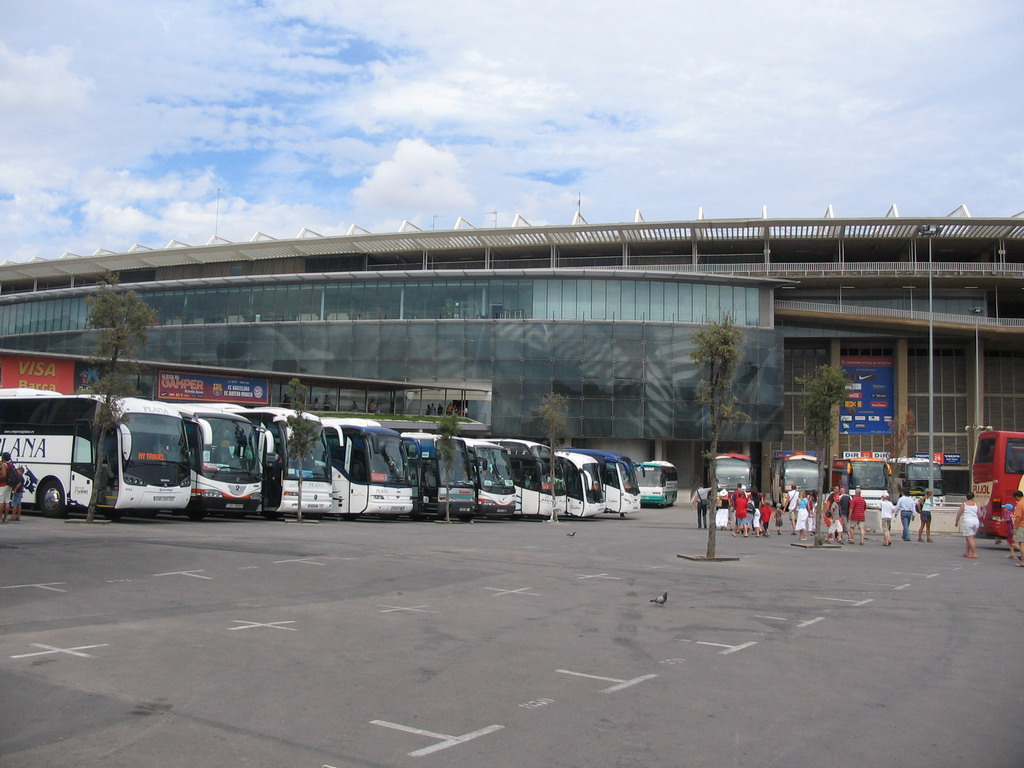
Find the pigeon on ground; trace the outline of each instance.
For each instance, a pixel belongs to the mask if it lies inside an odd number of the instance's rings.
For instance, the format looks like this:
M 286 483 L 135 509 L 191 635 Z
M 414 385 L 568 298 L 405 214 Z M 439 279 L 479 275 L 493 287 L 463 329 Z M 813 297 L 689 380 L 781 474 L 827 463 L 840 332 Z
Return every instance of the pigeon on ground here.
M 567 536 L 571 537 L 575 536 L 576 532 L 575 530 L 571 532 L 566 534 Z
M 654 603 L 658 605 L 664 605 L 667 601 L 667 592 L 665 592 L 660 595 L 650 600 L 650 602 Z

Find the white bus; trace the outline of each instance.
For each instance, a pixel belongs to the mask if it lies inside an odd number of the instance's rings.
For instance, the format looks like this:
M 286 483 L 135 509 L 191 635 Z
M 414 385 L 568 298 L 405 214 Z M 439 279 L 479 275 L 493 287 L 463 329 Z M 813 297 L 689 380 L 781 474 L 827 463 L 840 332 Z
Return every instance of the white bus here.
M 787 497 L 787 492 L 793 485 L 799 491 L 820 490 L 819 486 L 824 479 L 820 472 L 820 462 L 816 456 L 805 453 L 792 453 L 773 456 L 771 462 L 771 475 L 768 491 L 769 497 L 773 502 L 784 503 Z
M 345 519 L 354 519 L 362 515 L 368 515 L 388 518 L 413 514 L 414 473 L 412 461 L 415 445 L 401 436 L 397 431 L 385 427 L 373 420 L 353 418 L 321 417 L 325 439 L 329 449 L 335 505 L 333 513 Z
M 606 505 L 605 488 L 602 478 L 602 465 L 596 458 L 567 449 L 560 449 L 555 452 L 558 463 L 556 474 L 556 481 L 560 479 L 564 483 L 565 495 L 565 508 L 559 512 L 569 517 L 593 517 L 604 513 Z
M 15 464 L 25 466 L 25 504 L 51 517 L 65 517 L 69 512 L 86 513 L 95 477 L 95 450 L 92 439 L 92 420 L 100 399 L 97 395 L 54 395 L 36 390 L 0 389 L 0 452 L 9 452 Z M 136 398 L 122 398 L 124 422 L 99 438 L 105 480 L 98 497 L 97 510 L 107 518 L 116 519 L 127 513 L 155 513 L 161 510 L 184 510 L 189 501 L 191 481 L 186 437 L 181 413 L 160 403 Z
M 563 485 L 555 484 L 556 495 L 552 497 L 551 460 L 549 447 L 540 443 L 519 439 L 496 439 L 495 442 L 509 450 L 516 496 L 516 516 L 544 519 L 551 519 L 553 504 L 557 514 L 564 513 L 565 505 L 565 491 Z
M 579 448 L 567 448 L 563 450 L 594 458 L 601 466 L 600 477 L 604 487 L 605 505 L 603 512 L 607 514 L 617 514 L 621 517 L 640 511 L 641 502 L 640 490 L 634 468 L 634 463 L 631 458 L 623 454 L 603 450 Z
M 190 520 L 199 521 L 209 514 L 235 516 L 260 513 L 262 506 L 263 460 L 266 436 L 263 426 L 246 419 L 234 409 L 221 409 L 217 404 L 203 404 L 165 403 L 182 414 L 189 449 L 192 478 L 191 499 L 185 511 Z
M 331 471 L 326 443 L 322 436 L 310 455 L 306 456 L 302 467 L 298 467 L 298 459 L 290 453 L 288 418 L 296 413 L 293 409 L 267 406 L 266 407 L 238 408 L 235 412 L 266 429 L 264 463 L 265 467 L 261 513 L 266 519 L 275 520 L 286 514 L 298 515 L 299 474 L 302 474 L 302 512 L 304 516 L 319 517 L 330 514 L 334 506 Z M 319 418 L 311 413 L 302 412 L 301 417 L 320 424 Z
M 663 461 L 649 461 L 636 464 L 636 474 L 640 491 L 641 505 L 668 507 L 675 505 L 678 494 L 678 477 L 676 468 L 673 464 Z
M 516 491 L 509 449 L 497 443 L 488 440 L 472 438 L 463 438 L 467 445 L 474 463 L 473 469 L 477 500 L 477 515 L 483 517 L 498 517 L 513 518 L 516 513 Z

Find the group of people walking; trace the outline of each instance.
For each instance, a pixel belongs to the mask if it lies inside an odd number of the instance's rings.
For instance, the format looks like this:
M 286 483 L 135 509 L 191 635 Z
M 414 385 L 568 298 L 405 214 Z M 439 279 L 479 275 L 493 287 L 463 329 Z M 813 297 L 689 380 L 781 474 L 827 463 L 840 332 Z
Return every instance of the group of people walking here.
M 696 511 L 698 528 L 707 528 L 709 513 L 713 504 L 715 528 L 723 531 L 731 529 L 732 536 L 768 537 L 773 526 L 777 535 L 781 535 L 787 518 L 791 527 L 790 535 L 799 536 L 800 541 L 808 541 L 817 529 L 819 512 L 827 543 L 864 545 L 866 538 L 867 503 L 858 487 L 850 493 L 848 489 L 837 485 L 821 501 L 815 490 L 800 490 L 791 485 L 775 503 L 755 487 L 748 491 L 740 484 L 733 490 L 722 488 L 715 492 L 705 484 L 693 491 L 691 499 Z M 932 489 L 928 489 L 922 497 L 916 499 L 903 490 L 895 504 L 884 490 L 881 495 L 880 510 L 882 544 L 891 547 L 893 521 L 898 519 L 902 528 L 901 541 L 913 541 L 913 522 L 918 518 L 917 541 L 932 543 L 932 517 L 935 500 Z M 1024 568 L 1024 493 L 1018 490 L 1013 493 L 1015 504 L 1003 504 L 1010 554 L 1015 566 Z M 956 513 L 955 523 L 965 542 L 964 558 L 977 559 L 976 536 L 981 523 L 982 512 L 970 491 Z

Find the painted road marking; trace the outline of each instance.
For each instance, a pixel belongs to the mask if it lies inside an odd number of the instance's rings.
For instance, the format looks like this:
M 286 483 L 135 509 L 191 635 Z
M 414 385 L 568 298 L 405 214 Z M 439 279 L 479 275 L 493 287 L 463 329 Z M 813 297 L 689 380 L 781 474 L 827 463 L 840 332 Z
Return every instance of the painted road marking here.
M 205 569 L 196 570 L 172 572 L 153 574 L 154 576 L 183 575 L 201 579 L 212 580 L 212 577 L 200 575 Z
M 757 641 L 749 641 L 743 644 L 734 646 L 726 644 L 701 641 L 682 640 L 682 642 L 694 642 L 697 644 L 723 648 L 726 650 L 719 651 L 719 655 L 728 655 L 740 651 L 757 644 Z
M 783 617 L 779 617 L 759 615 L 755 615 L 755 618 L 777 621 L 787 621 L 787 619 Z
M 409 607 L 402 607 L 387 605 L 378 605 L 379 608 L 387 609 L 379 612 L 383 613 L 387 613 L 401 611 L 417 612 L 436 613 L 435 611 L 431 611 L 423 610 L 429 607 L 429 605 L 421 605 Z
M 29 584 L 5 586 L 0 588 L 5 589 L 10 589 L 32 587 L 59 592 L 66 592 L 69 590 L 59 589 L 55 586 L 58 585 L 67 584 L 64 582 L 56 582 L 52 583 Z
M 934 578 L 940 575 L 939 573 L 934 573 L 928 574 L 922 573 L 900 572 L 893 572 L 894 575 L 902 575 L 919 576 L 927 578 Z
M 293 562 L 310 564 L 319 566 L 323 566 L 326 564 L 319 562 L 315 561 L 310 558 L 298 558 L 294 559 L 289 559 L 278 561 L 274 561 L 274 564 L 289 563 Z
M 621 580 L 620 577 L 615 577 L 611 576 L 606 573 L 600 573 L 602 574 L 586 575 L 577 575 L 577 579 L 580 580 L 595 578 L 600 578 L 612 580 Z
M 77 657 L 94 658 L 92 654 L 81 652 L 87 649 L 105 647 L 109 644 L 99 644 L 75 647 L 73 648 L 59 648 L 44 644 L 36 643 L 31 643 L 31 647 L 41 648 L 46 650 L 29 653 L 9 656 L 13 659 L 18 659 L 45 655 L 59 653 L 63 653 Z
M 534 596 L 542 596 L 537 593 L 527 591 L 533 588 L 528 587 L 511 590 L 498 588 L 486 587 L 484 588 L 495 592 L 495 596 L 503 596 L 509 594 L 520 594 Z
M 418 757 L 433 753 L 474 739 L 487 734 L 503 729 L 504 725 L 493 725 L 459 736 L 438 733 L 381 720 L 371 720 L 371 724 L 418 735 L 439 739 L 439 742 L 431 746 L 407 753 L 411 757 Z
M 629 680 L 623 680 L 615 678 L 600 676 L 560 669 L 554 670 L 559 673 L 603 681 L 606 682 L 612 682 L 618 684 L 601 690 L 602 693 L 612 693 L 632 686 L 646 680 L 656 678 L 658 674 L 651 674 L 645 675 Z
M 228 628 L 226 628 L 230 631 L 262 627 L 279 629 L 291 631 L 298 631 L 293 627 L 281 626 L 287 624 L 292 624 L 297 623 L 293 620 L 264 623 L 253 622 L 240 620 L 232 620 L 234 623 L 242 625 Z
M 818 616 L 818 617 L 798 623 L 796 627 L 801 628 L 809 626 L 825 619 L 826 618 L 822 616 Z
M 858 601 L 850 599 L 835 598 L 827 597 L 816 597 L 813 599 L 825 600 L 849 603 L 854 607 L 861 606 L 874 601 L 870 598 Z

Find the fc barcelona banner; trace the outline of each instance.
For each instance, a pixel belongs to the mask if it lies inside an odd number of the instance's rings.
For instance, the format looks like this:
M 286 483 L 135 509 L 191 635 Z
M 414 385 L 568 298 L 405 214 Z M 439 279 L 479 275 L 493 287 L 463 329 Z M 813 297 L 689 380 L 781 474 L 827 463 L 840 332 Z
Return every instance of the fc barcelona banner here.
M 269 405 L 268 379 L 255 379 L 227 377 L 168 371 L 159 371 L 157 386 L 157 399 L 166 401 L 235 403 L 245 405 Z

